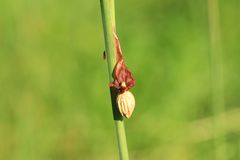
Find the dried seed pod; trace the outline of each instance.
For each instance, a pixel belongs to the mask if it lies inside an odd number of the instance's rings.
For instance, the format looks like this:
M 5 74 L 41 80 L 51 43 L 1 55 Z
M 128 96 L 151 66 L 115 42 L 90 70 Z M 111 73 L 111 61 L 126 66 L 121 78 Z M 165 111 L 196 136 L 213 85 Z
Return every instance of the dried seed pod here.
M 125 118 L 130 118 L 130 117 L 132 114 L 135 107 L 135 99 L 133 94 L 129 91 L 125 91 L 125 92 L 119 94 L 117 98 L 118 107 L 121 114 L 121 115 L 127 117 Z

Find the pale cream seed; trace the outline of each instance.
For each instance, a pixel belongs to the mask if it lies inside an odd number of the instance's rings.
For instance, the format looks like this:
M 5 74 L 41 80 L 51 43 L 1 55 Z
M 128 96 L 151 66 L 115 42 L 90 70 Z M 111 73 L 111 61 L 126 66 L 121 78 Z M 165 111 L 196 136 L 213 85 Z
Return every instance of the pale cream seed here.
M 120 115 L 127 117 L 125 118 L 130 118 L 132 114 L 135 107 L 135 99 L 133 95 L 130 91 L 126 91 L 118 95 L 117 100 L 119 111 L 122 114 Z

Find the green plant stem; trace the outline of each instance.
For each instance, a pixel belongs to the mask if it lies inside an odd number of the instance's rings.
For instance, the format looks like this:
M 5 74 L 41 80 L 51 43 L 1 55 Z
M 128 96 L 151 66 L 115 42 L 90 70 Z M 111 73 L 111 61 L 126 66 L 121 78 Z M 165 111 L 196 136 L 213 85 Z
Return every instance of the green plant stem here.
M 222 58 L 221 41 L 220 29 L 219 18 L 219 7 L 218 0 L 208 0 L 208 15 L 209 23 L 210 45 L 210 60 L 211 76 L 212 98 L 212 103 L 214 115 L 213 118 L 213 123 L 214 131 L 213 135 L 214 137 L 215 155 L 215 159 L 218 160 L 226 160 L 226 155 L 227 155 L 226 151 L 226 147 L 225 132 L 223 128 L 227 128 L 225 126 L 225 118 L 224 111 L 225 113 L 224 102 L 224 89 L 223 68 Z M 224 116 L 219 116 L 221 114 Z
M 109 82 L 113 82 L 112 72 L 113 72 L 116 61 L 116 51 L 114 39 L 114 33 L 116 28 L 115 25 L 115 9 L 114 0 L 100 0 L 102 17 L 103 26 L 105 42 L 105 47 L 107 59 L 109 78 Z M 119 153 L 120 160 L 129 160 L 125 130 L 124 125 L 123 118 L 120 113 L 119 114 L 118 107 L 116 101 L 116 99 L 118 92 L 115 88 L 110 88 L 111 97 L 113 113 L 115 124 L 117 136 Z

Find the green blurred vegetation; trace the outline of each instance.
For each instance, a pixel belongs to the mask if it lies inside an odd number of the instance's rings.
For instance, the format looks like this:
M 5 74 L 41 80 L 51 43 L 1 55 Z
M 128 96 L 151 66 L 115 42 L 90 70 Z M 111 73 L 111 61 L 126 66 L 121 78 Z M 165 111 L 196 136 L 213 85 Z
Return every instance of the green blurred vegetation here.
M 0 7 L 0 160 L 110 160 L 117 159 L 118 154 L 109 96 L 107 68 L 106 61 L 102 61 L 102 53 L 104 49 L 102 25 L 101 21 L 99 1 L 27 0 L 0 0 Z M 137 83 L 133 89 L 136 99 L 136 109 L 131 119 L 125 122 L 130 158 L 137 160 L 155 160 L 159 159 L 170 160 L 212 160 L 215 153 L 212 122 L 213 110 L 211 103 L 209 52 L 209 34 L 207 1 L 197 0 L 174 0 L 162 1 L 154 0 L 142 1 L 116 1 L 116 16 L 118 33 L 128 66 L 134 73 Z M 226 134 L 227 160 L 233 160 L 240 159 L 240 73 L 240 44 L 240 0 L 234 0 L 224 1 L 220 0 L 220 16 L 223 54 L 224 78 L 224 89 L 226 125 Z

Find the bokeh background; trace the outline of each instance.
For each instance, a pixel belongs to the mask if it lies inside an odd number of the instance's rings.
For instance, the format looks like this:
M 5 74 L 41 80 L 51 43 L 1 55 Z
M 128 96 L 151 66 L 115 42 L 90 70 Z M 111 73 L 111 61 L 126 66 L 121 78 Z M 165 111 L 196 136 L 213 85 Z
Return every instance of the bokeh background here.
M 136 98 L 136 107 L 132 118 L 125 122 L 130 158 L 137 160 L 212 160 L 222 156 L 222 160 L 240 160 L 240 76 L 239 72 L 240 64 L 240 0 L 219 0 L 219 25 L 221 37 L 220 42 L 221 54 L 217 52 L 217 62 L 212 69 L 210 34 L 209 21 L 208 0 L 149 0 L 145 1 L 133 0 L 129 1 L 117 0 L 116 5 L 116 12 L 117 30 L 125 56 L 126 62 L 134 74 L 137 82 L 132 91 Z M 0 160 L 109 160 L 118 159 L 118 151 L 109 95 L 107 64 L 102 58 L 104 44 L 99 1 L 69 0 L 0 0 Z M 212 91 L 216 82 L 223 88 L 224 94 Z M 212 102 L 212 93 L 216 93 L 217 100 Z M 221 74 L 214 74 L 215 71 L 223 73 L 224 81 L 221 80 Z M 220 105 L 224 103 L 224 108 L 216 109 Z

